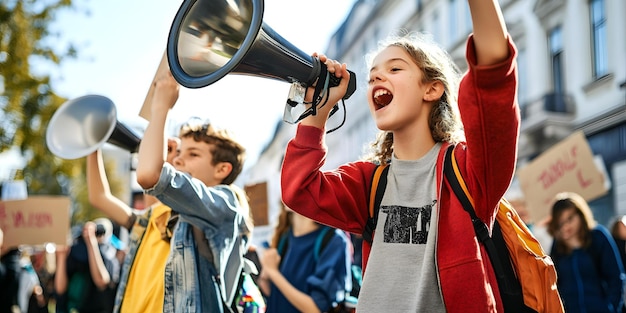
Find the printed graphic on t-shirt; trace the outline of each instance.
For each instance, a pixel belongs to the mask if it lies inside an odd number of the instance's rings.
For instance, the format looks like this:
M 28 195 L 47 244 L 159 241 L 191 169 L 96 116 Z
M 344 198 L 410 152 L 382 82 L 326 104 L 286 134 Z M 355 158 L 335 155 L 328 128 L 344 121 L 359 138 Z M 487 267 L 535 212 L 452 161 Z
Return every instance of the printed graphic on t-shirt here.
M 418 208 L 399 206 L 382 206 L 381 209 L 387 216 L 384 227 L 384 242 L 387 243 L 426 244 L 430 226 L 432 210 L 437 201 L 433 200 L 432 204 L 427 205 L 423 207 Z

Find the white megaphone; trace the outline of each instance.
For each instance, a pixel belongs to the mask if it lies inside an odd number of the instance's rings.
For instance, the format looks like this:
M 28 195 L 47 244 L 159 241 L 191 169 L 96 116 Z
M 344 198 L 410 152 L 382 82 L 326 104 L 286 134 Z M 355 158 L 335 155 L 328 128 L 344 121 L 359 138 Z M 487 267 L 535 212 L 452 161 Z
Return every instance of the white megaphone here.
M 117 111 L 113 102 L 106 97 L 97 95 L 86 95 L 66 102 L 54 113 L 47 127 L 46 134 L 46 142 L 50 151 L 57 156 L 64 159 L 75 159 L 87 156 L 95 151 L 107 142 L 130 152 L 137 152 L 141 138 L 129 128 L 117 121 Z

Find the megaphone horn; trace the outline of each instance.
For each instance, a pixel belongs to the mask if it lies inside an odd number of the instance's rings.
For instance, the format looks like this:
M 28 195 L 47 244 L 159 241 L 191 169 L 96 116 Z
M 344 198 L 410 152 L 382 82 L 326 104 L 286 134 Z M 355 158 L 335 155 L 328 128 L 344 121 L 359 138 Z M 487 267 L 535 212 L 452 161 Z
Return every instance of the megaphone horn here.
M 168 37 L 167 56 L 171 73 L 180 84 L 189 88 L 197 88 L 210 85 L 230 73 L 257 76 L 276 79 L 292 83 L 298 82 L 305 87 L 311 86 L 315 83 L 324 67 L 318 59 L 306 54 L 281 37 L 262 21 L 264 6 L 263 0 L 185 0 L 176 14 Z M 349 98 L 356 89 L 356 78 L 354 73 L 350 71 L 350 83 L 344 99 Z M 340 83 L 336 80 L 330 82 L 330 86 L 335 86 Z
M 117 121 L 117 111 L 113 102 L 104 96 L 94 95 L 86 95 L 66 102 L 53 114 L 46 131 L 46 142 L 50 151 L 58 157 L 66 159 L 75 159 L 87 156 L 107 142 L 131 152 L 137 152 L 141 138 L 129 128 Z

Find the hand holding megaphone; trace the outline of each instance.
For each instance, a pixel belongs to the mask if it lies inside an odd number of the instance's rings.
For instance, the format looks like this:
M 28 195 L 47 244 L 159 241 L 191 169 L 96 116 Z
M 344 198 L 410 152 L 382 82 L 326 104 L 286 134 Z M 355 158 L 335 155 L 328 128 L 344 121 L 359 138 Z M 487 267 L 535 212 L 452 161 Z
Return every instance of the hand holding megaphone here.
M 320 75 L 320 79 L 307 89 L 304 99 L 304 104 L 311 104 L 312 108 L 309 114 L 303 114 L 300 119 L 313 115 L 316 121 L 312 123 L 316 126 L 323 126 L 326 121 L 337 104 L 340 100 L 349 98 L 354 91 L 355 87 L 355 80 L 352 78 L 354 74 L 347 70 L 346 64 L 329 58 L 323 54 L 314 53 L 313 58 L 318 60 L 322 65 L 322 70 L 328 72 Z
M 329 87 L 338 87 L 341 81 L 345 81 L 346 85 L 346 89 L 345 89 L 342 97 L 336 101 L 331 103 L 337 103 L 338 100 L 342 99 L 346 100 L 346 99 L 350 98 L 356 89 L 356 75 L 351 71 L 347 70 L 348 75 L 334 75 L 334 73 L 341 70 L 337 66 L 341 67 L 343 64 L 335 60 L 330 59 L 324 54 L 313 53 L 312 57 L 314 64 L 319 62 L 320 64 L 316 66 L 320 72 L 326 70 L 330 73 L 329 77 Z M 324 76 L 321 72 L 317 74 L 318 80 L 318 84 L 320 79 Z
M 323 54 L 315 53 L 312 55 L 314 74 L 317 78 L 309 84 L 304 86 L 300 83 L 293 83 L 290 89 L 283 116 L 283 121 L 293 124 L 298 123 L 311 116 L 313 116 L 308 123 L 304 124 L 318 127 L 323 129 L 325 121 L 329 119 L 339 108 L 338 102 L 347 99 L 352 95 L 356 88 L 356 77 L 354 73 L 348 70 L 346 65 L 334 60 L 330 59 Z M 345 123 L 345 104 L 344 106 L 344 121 L 337 127 L 327 132 L 332 132 Z

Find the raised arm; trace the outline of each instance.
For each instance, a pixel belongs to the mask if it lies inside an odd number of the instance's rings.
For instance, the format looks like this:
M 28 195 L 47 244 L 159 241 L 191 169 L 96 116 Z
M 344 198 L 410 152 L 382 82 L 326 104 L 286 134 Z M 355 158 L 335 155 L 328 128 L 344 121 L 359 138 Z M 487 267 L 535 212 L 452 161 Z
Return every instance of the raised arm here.
M 87 185 L 90 204 L 104 213 L 116 223 L 130 229 L 134 221 L 132 210 L 128 205 L 116 197 L 111 193 L 104 166 L 101 149 L 87 156 Z
M 507 30 L 501 10 L 497 0 L 468 0 L 470 10 L 473 24 L 473 33 L 478 65 L 490 65 L 498 63 L 506 59 L 509 55 L 509 51 L 507 41 Z
M 137 181 L 142 188 L 147 189 L 155 186 L 158 181 L 163 165 L 167 157 L 167 143 L 165 135 L 165 128 L 169 111 L 174 105 L 178 98 L 179 92 L 179 85 L 168 71 L 168 75 L 160 78 L 155 81 L 155 92 L 151 102 L 151 117 L 139 147 L 139 160 L 137 168 Z
M 92 222 L 87 222 L 83 229 L 83 236 L 87 249 L 90 275 L 96 287 L 100 290 L 104 290 L 111 281 L 111 276 L 106 267 L 98 246 L 98 240 L 95 233 L 96 228 L 96 224 Z
M 517 156 L 517 145 L 519 134 L 520 116 L 516 97 L 517 83 L 517 73 L 515 57 L 515 46 L 508 36 L 502 13 L 497 0 L 468 0 L 474 27 L 472 38 L 468 42 L 466 54 L 469 69 L 460 84 L 458 102 L 467 144 L 467 156 L 458 156 L 457 161 L 465 164 L 462 168 L 468 189 L 476 201 L 477 215 L 485 221 L 492 221 L 497 203 L 508 187 L 514 174 Z
M 58 295 L 62 295 L 66 293 L 67 289 L 68 282 L 67 271 L 67 259 L 69 252 L 70 247 L 63 245 L 57 245 L 55 254 L 56 256 L 56 270 L 55 274 L 54 283 L 55 293 Z

